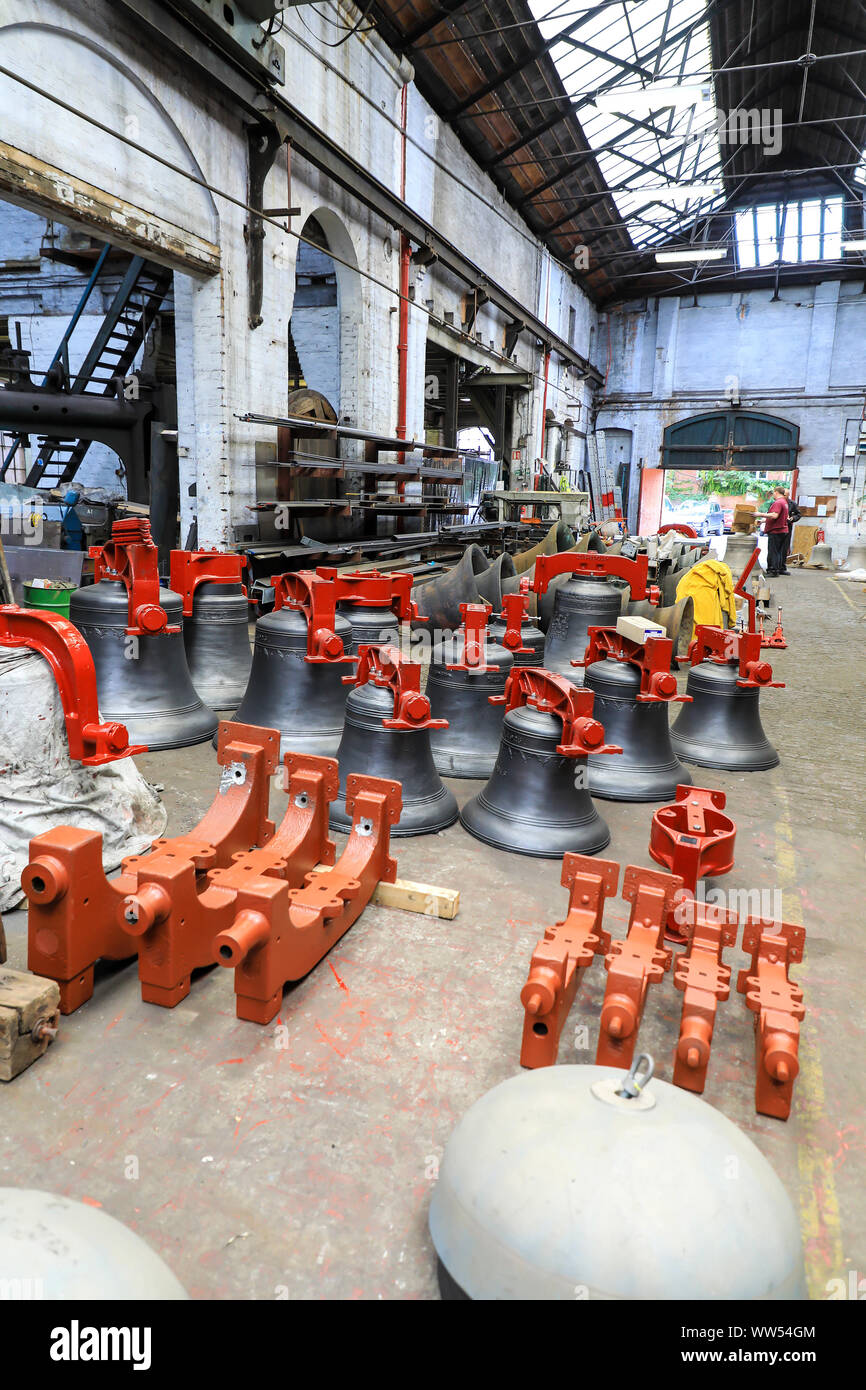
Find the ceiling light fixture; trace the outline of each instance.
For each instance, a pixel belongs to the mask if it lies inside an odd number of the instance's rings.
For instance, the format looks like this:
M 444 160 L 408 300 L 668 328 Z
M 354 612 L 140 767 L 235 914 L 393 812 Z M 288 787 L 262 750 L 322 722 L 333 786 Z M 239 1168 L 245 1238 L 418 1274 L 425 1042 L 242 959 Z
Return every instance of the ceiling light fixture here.
M 617 87 L 595 94 L 594 105 L 598 111 L 615 113 L 638 112 L 648 112 L 669 107 L 679 109 L 712 104 L 712 90 L 709 84 L 678 84 L 654 83 L 642 88 L 629 88 Z
M 665 185 L 634 187 L 628 190 L 632 195 L 651 195 L 653 199 L 662 202 L 679 203 L 716 196 L 720 191 L 718 185 L 710 183 L 693 183 L 695 184 Z
M 660 264 L 670 264 L 688 262 L 697 262 L 721 260 L 727 257 L 727 248 L 722 247 L 708 248 L 695 247 L 687 249 L 655 252 L 655 261 Z

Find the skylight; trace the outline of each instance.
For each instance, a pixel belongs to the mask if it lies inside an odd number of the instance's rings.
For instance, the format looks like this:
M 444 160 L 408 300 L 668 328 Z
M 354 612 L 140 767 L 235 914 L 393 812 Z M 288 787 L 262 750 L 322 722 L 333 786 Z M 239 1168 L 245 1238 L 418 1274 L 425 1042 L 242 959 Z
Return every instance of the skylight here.
M 735 214 L 734 225 L 739 268 L 773 265 L 780 257 L 783 263 L 801 263 L 841 258 L 842 248 L 842 210 L 843 200 L 841 196 L 762 205 L 746 208 Z
M 528 0 L 545 40 L 564 35 L 550 52 L 564 86 L 575 102 L 575 112 L 635 246 L 659 245 L 723 202 L 718 125 L 710 73 L 712 61 L 704 0 L 643 0 L 638 4 L 620 0 L 601 9 L 579 0 Z M 652 86 L 663 88 L 656 101 L 634 96 L 635 90 Z M 615 104 L 615 89 L 621 89 L 624 110 L 598 109 L 593 102 L 597 93 L 604 109 Z

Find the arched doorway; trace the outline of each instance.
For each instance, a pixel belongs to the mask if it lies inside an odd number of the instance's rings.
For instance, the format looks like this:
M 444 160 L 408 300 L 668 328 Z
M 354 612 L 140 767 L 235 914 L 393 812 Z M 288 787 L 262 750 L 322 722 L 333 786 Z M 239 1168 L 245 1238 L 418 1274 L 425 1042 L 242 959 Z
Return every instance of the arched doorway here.
M 354 247 L 345 226 L 332 211 L 322 208 L 310 215 L 303 226 L 297 254 L 295 291 L 289 327 L 289 391 L 305 386 L 323 394 L 333 407 L 339 419 L 357 422 L 358 400 L 357 371 L 357 349 L 361 302 Z

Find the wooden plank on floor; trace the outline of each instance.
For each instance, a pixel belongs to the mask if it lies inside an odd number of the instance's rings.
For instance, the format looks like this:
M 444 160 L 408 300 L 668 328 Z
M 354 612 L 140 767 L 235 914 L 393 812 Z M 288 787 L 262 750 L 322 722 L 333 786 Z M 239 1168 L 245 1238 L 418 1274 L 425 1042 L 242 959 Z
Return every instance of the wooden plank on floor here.
M 459 890 L 434 886 L 401 879 L 397 879 L 394 883 L 380 882 L 371 899 L 372 903 L 383 906 L 435 917 L 446 920 L 454 920 L 459 910 Z M 327 872 L 331 866 L 316 865 L 314 872 Z

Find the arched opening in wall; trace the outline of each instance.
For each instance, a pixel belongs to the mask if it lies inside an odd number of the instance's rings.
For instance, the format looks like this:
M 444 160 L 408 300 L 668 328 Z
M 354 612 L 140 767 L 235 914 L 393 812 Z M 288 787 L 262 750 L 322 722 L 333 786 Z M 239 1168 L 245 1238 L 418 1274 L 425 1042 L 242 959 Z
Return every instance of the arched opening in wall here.
M 797 464 L 799 427 L 783 418 L 732 408 L 684 418 L 664 430 L 661 465 L 662 487 L 660 521 L 687 524 L 702 536 L 721 536 L 730 530 L 738 504 L 763 511 L 772 499 L 773 486 L 780 485 L 790 492 Z M 647 520 L 641 515 L 641 530 Z
M 356 424 L 358 408 L 357 355 L 361 306 L 360 285 L 354 248 L 347 229 L 340 219 L 328 209 L 321 208 L 307 218 L 301 230 L 296 262 L 295 290 L 289 324 L 289 392 L 304 387 L 321 393 L 332 406 L 339 420 Z

